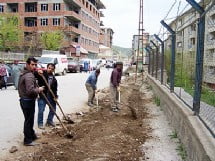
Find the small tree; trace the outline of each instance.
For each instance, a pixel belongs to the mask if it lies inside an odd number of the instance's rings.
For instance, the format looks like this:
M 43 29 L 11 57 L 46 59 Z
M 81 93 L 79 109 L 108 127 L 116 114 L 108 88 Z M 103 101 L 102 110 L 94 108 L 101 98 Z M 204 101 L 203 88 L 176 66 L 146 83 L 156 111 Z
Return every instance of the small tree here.
M 55 51 L 60 49 L 62 43 L 63 37 L 64 37 L 62 32 L 60 31 L 56 31 L 52 32 L 44 32 L 41 36 L 42 43 L 44 48 L 48 50 L 53 50 Z
M 0 50 L 6 51 L 7 50 L 12 50 L 17 47 L 19 46 L 19 42 L 22 42 L 22 33 L 19 27 L 20 25 L 20 21 L 18 17 L 17 16 L 13 16 L 5 15 L 4 16 L 0 16 Z

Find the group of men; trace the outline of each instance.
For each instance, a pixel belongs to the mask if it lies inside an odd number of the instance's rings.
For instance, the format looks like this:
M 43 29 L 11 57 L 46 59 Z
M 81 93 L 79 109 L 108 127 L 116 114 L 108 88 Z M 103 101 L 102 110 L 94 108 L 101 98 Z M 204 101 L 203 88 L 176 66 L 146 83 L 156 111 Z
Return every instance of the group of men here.
M 58 97 L 57 92 L 57 81 L 54 75 L 55 65 L 51 63 L 47 65 L 47 69 L 46 71 L 40 70 L 36 70 L 37 68 L 37 60 L 33 57 L 29 57 L 26 62 L 26 65 L 22 72 L 21 72 L 18 84 L 18 89 L 20 100 L 20 105 L 25 118 L 24 123 L 24 145 L 29 146 L 33 146 L 37 144 L 34 141 L 39 138 L 38 137 L 35 133 L 34 129 L 33 128 L 34 124 L 35 104 L 37 97 L 38 99 L 38 118 L 37 122 L 39 128 L 44 129 L 43 120 L 43 113 L 45 109 L 46 103 L 47 105 L 46 98 L 47 98 L 50 103 L 54 108 L 55 111 L 56 109 L 56 103 L 54 99 Z M 53 121 L 54 113 L 55 112 L 50 109 L 46 125 L 51 126 L 55 126 L 55 125 Z M 48 89 L 51 89 L 56 97 L 53 97 L 50 90 Z
M 122 74 L 123 64 L 122 62 L 117 62 L 114 64 L 114 68 L 111 74 L 110 81 L 110 92 L 111 104 L 111 108 L 113 112 L 118 112 L 119 108 L 119 96 L 120 86 L 121 78 Z M 95 71 L 91 73 L 86 82 L 85 85 L 88 92 L 88 106 L 93 107 L 94 105 L 94 101 L 95 95 L 97 91 L 97 80 L 100 73 L 100 69 L 96 69 Z
M 33 146 L 37 144 L 34 142 L 38 137 L 35 132 L 33 128 L 34 124 L 35 104 L 37 98 L 38 106 L 38 117 L 37 121 L 39 129 L 44 129 L 43 116 L 46 104 L 48 104 L 52 106 L 54 110 L 50 109 L 47 120 L 46 125 L 49 126 L 55 126 L 53 120 L 54 114 L 56 110 L 56 102 L 58 97 L 57 93 L 58 83 L 54 75 L 55 65 L 51 63 L 47 65 L 47 70 L 37 69 L 37 60 L 33 57 L 29 57 L 26 62 L 25 68 L 21 72 L 19 78 L 18 87 L 18 91 L 20 99 L 20 105 L 25 118 L 24 123 L 24 145 L 29 146 Z M 113 111 L 117 112 L 119 109 L 117 98 L 118 93 L 122 74 L 122 70 L 123 64 L 118 61 L 115 65 L 110 78 L 110 84 L 111 106 Z M 85 85 L 88 92 L 88 104 L 91 108 L 94 103 L 95 94 L 97 89 L 97 80 L 100 73 L 100 69 L 97 69 L 91 73 L 87 80 Z

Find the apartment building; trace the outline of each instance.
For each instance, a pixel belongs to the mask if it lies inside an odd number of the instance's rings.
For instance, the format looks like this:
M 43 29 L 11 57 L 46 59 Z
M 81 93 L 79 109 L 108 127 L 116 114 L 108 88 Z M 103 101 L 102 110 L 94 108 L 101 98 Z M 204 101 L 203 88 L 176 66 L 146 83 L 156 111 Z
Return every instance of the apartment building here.
M 208 13 L 206 16 L 206 26 L 205 43 L 205 47 L 204 64 L 204 73 L 205 71 L 204 78 L 204 82 L 208 83 L 211 87 L 215 89 L 215 6 L 213 6 L 213 7 Z
M 187 72 L 193 72 L 190 74 L 195 74 L 194 70 L 196 52 L 197 44 L 197 21 L 199 17 L 199 14 L 192 8 L 191 8 L 176 19 L 170 23 L 171 28 L 173 28 L 176 32 L 176 52 L 179 53 L 183 53 L 184 57 L 183 60 L 183 64 L 189 71 Z M 215 6 L 206 14 L 205 33 L 205 41 L 204 62 L 204 66 L 203 81 L 212 87 L 215 88 L 215 76 L 214 78 L 215 72 Z M 172 44 L 171 43 L 169 38 L 166 42 L 168 44 Z M 166 47 L 170 49 L 170 45 L 166 45 Z M 206 5 L 210 7 L 210 4 Z
M 5 14 L 3 13 L 18 15 L 21 19 L 22 23 L 21 27 L 24 32 L 24 37 L 29 40 L 29 36 L 36 32 L 38 34 L 42 33 L 46 31 L 52 31 L 59 30 L 63 31 L 64 35 L 64 40 L 63 47 L 74 47 L 78 46 L 84 49 L 88 52 L 89 57 L 94 57 L 98 54 L 99 50 L 100 21 L 100 9 L 105 9 L 104 4 L 99 0 L 0 0 L 0 14 Z
M 144 49 L 149 43 L 149 33 L 144 33 L 143 36 L 139 35 L 133 35 L 132 46 L 133 57 L 132 58 L 133 60 L 131 61 L 136 62 L 137 58 L 138 54 L 139 56 L 139 60 L 137 61 L 142 62 L 142 52 L 141 52 L 143 49 L 143 62 L 144 64 L 148 64 L 149 58 L 148 54 Z M 139 55 L 138 52 L 138 45 L 139 47 Z M 138 43 L 139 41 L 139 45 Z
M 99 39 L 100 44 L 110 48 L 112 47 L 113 36 L 114 32 L 111 28 L 107 28 L 101 27 L 100 32 L 100 41 Z

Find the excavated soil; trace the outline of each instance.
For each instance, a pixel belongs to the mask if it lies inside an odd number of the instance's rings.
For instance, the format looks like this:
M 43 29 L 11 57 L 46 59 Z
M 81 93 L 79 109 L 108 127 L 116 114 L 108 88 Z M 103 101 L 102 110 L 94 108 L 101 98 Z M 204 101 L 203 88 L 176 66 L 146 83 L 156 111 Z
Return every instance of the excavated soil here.
M 93 108 L 83 115 L 77 115 L 73 114 L 73 120 L 75 117 L 75 124 L 66 125 L 70 132 L 71 130 L 74 138 L 70 139 L 65 137 L 65 131 L 59 127 L 46 132 L 42 133 L 41 139 L 37 141 L 40 145 L 33 147 L 20 147 L 18 152 L 11 154 L 7 160 L 28 161 L 84 161 L 93 160 L 97 161 L 108 160 L 114 161 L 115 160 L 119 161 L 120 160 L 125 161 L 132 160 L 144 160 L 144 153 L 141 149 L 141 145 L 143 145 L 146 140 L 150 138 L 151 128 L 148 123 L 149 121 L 150 115 L 147 111 L 147 104 L 152 103 L 152 96 L 145 93 L 149 93 L 149 92 L 146 84 L 140 84 L 141 81 L 135 83 L 133 77 L 129 77 L 122 83 L 121 92 L 121 103 L 119 112 L 115 113 L 110 110 L 110 103 L 108 90 L 103 89 L 100 93 L 99 107 Z M 143 92 L 140 92 L 140 88 L 144 88 Z

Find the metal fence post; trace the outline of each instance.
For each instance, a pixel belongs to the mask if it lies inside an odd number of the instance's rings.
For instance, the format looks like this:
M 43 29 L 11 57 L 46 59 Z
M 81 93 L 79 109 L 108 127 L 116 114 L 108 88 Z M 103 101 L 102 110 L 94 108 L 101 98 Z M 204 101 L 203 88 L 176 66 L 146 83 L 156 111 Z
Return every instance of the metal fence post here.
M 176 34 L 174 30 L 173 32 L 173 29 L 162 20 L 161 23 L 171 34 L 172 38 L 171 51 L 171 65 L 170 80 L 170 92 L 174 92 L 174 87 L 175 71 L 175 58 L 176 46 L 175 42 L 176 44 Z
M 154 36 L 161 44 L 161 84 L 163 84 L 163 77 L 164 63 L 164 41 L 161 40 L 158 35 L 154 34 Z
M 153 42 L 155 41 L 150 40 L 150 41 L 156 49 L 155 52 L 156 52 L 155 55 L 155 77 L 157 80 L 158 76 L 158 58 L 159 60 L 158 53 L 159 51 L 158 46 Z
M 205 12 L 204 8 L 199 5 L 196 1 L 192 0 L 186 0 L 200 15 L 199 21 L 198 22 L 197 39 L 197 44 L 196 61 L 195 78 L 195 88 L 193 102 L 193 109 L 195 116 L 196 114 L 198 115 L 200 111 L 201 92 L 202 88 L 203 70 L 203 64 L 204 52 L 204 48 L 205 24 Z
M 149 54 L 149 58 L 148 71 L 149 75 L 150 73 L 150 68 L 151 62 L 150 64 L 151 59 L 150 48 L 149 50 L 148 46 L 146 46 L 145 49 L 148 53 Z
M 151 51 L 152 58 L 151 67 L 151 75 L 154 76 L 154 51 L 151 46 L 148 46 L 148 47 Z

